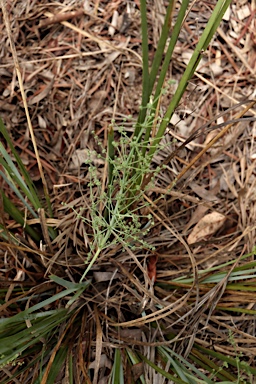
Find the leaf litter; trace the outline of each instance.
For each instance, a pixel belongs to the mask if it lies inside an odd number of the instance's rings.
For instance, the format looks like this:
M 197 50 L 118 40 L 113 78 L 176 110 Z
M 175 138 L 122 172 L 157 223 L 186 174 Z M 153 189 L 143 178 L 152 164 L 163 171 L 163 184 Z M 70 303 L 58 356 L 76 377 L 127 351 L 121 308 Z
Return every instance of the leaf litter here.
M 240 266 L 254 261 L 254 253 L 246 260 L 240 256 L 251 252 L 255 245 L 255 140 L 256 122 L 251 119 L 256 116 L 255 107 L 248 111 L 245 118 L 235 124 L 190 167 L 177 183 L 176 178 L 222 128 L 221 124 L 231 121 L 240 109 L 239 103 L 256 97 L 255 88 L 256 55 L 255 44 L 255 2 L 242 2 L 234 1 L 227 12 L 215 38 L 208 49 L 179 106 L 165 136 L 165 145 L 154 158 L 154 166 L 166 162 L 166 168 L 159 174 L 147 193 L 152 202 L 158 202 L 150 207 L 155 215 L 154 226 L 145 240 L 156 248 L 155 253 L 144 249 L 128 252 L 117 245 L 104 249 L 90 272 L 95 281 L 79 301 L 87 308 L 81 322 L 88 320 L 88 330 L 82 326 L 79 333 L 75 334 L 71 349 L 79 354 L 80 362 L 75 366 L 82 378 L 87 378 L 81 363 L 81 355 L 88 369 L 97 369 L 99 382 L 104 382 L 113 363 L 113 347 L 128 346 L 149 353 L 153 346 L 169 344 L 177 353 L 193 356 L 193 339 L 196 347 L 211 348 L 213 342 L 215 351 L 231 356 L 242 353 L 245 362 L 251 361 L 256 352 L 255 330 L 252 316 L 242 310 L 255 310 L 255 301 L 252 292 L 233 289 L 231 283 L 236 281 L 228 264 L 237 259 Z M 106 130 L 113 119 L 131 133 L 131 122 L 123 120 L 128 116 L 137 117 L 141 95 L 141 44 L 138 2 L 131 3 L 102 1 L 36 2 L 15 1 L 7 3 L 12 34 L 22 72 L 23 83 L 33 128 L 48 185 L 53 192 L 54 219 L 59 233 L 50 250 L 46 243 L 41 250 L 30 240 L 19 234 L 24 249 L 12 248 L 1 241 L 1 281 L 11 284 L 6 300 L 12 297 L 16 283 L 45 285 L 50 272 L 77 281 L 83 272 L 93 234 L 88 224 L 90 199 L 86 161 L 93 150 L 100 151 L 97 142 L 92 137 L 93 130 L 106 147 Z M 7 35 L 2 23 L 1 31 L 0 98 L 0 114 L 10 132 L 15 146 L 29 169 L 33 169 L 33 150 L 27 129 L 26 120 Z M 160 115 L 163 116 L 178 81 L 209 13 L 211 5 L 196 1 L 184 25 L 168 75 L 173 82 L 166 94 L 162 96 Z M 154 53 L 163 21 L 165 2 L 152 2 L 152 11 L 149 16 L 151 50 L 150 55 Z M 218 266 L 235 280 L 222 278 L 218 286 L 206 280 L 211 277 L 211 270 Z M 10 366 L 0 374 L 2 382 L 16 369 Z M 37 272 L 26 265 L 25 260 L 35 265 L 32 255 L 37 254 Z M 174 342 L 166 340 L 163 329 L 170 329 L 174 336 Z M 99 175 L 103 175 L 104 163 L 94 158 Z M 212 124 L 198 135 L 194 133 L 212 119 Z M 191 283 L 193 268 L 197 275 L 197 285 Z M 236 349 L 227 340 L 231 331 Z M 254 278 L 244 282 L 254 289 Z M 171 152 L 177 151 L 171 161 L 166 161 Z M 12 226 L 12 222 L 4 215 L 5 224 Z M 63 381 L 67 372 L 64 368 L 60 376 Z M 152 378 L 152 371 L 146 369 L 145 374 Z M 154 320 L 157 330 L 150 327 Z M 191 142 L 185 142 L 193 134 Z M 86 346 L 91 350 L 86 355 Z M 29 377 L 21 382 L 30 382 Z M 184 142 L 182 149 L 176 150 Z M 233 308 L 238 308 L 233 316 Z

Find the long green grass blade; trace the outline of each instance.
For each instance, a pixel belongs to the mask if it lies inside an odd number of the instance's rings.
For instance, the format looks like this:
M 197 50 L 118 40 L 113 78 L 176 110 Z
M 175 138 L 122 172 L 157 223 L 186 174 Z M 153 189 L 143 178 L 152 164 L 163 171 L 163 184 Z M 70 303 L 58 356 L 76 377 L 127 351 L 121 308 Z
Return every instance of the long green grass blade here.
M 217 378 L 222 381 L 227 379 L 235 383 L 236 377 L 231 374 L 228 370 L 218 365 L 214 362 L 208 358 L 206 354 L 202 354 L 196 353 L 196 355 L 194 350 L 192 350 L 192 351 L 189 356 L 189 357 L 193 362 L 197 364 L 198 367 L 201 367 L 202 370 L 208 371 L 211 375 L 212 378 Z
M 17 167 L 14 163 L 11 157 L 6 150 L 0 141 L 0 163 L 3 167 L 5 174 L 0 170 L 0 174 L 6 182 L 15 193 L 19 199 L 32 215 L 34 218 L 38 218 L 37 210 L 44 207 L 43 206 L 38 196 L 38 193 L 33 183 L 29 174 L 23 164 L 18 154 L 13 145 L 7 130 L 0 117 L 0 134 L 6 141 L 17 164 Z M 39 241 L 41 237 L 39 239 L 33 235 L 32 231 L 29 227 L 25 227 L 26 232 L 31 236 L 32 236 L 34 240 Z M 56 233 L 53 228 L 49 227 L 48 229 L 50 237 L 55 239 Z M 45 196 L 48 205 L 49 211 L 48 213 L 52 216 L 52 211 L 51 209 L 49 196 Z M 29 203 L 29 202 L 33 205 L 33 209 Z M 14 208 L 11 210 L 14 211 Z M 12 216 L 14 219 L 16 218 Z M 23 197 L 22 192 L 24 195 Z
M 68 353 L 68 347 L 66 346 L 62 346 L 58 351 L 53 362 L 48 376 L 47 377 L 47 384 L 54 384 L 56 378 L 59 374 L 60 373 Z
M 231 312 L 242 313 L 254 316 L 256 316 L 256 310 L 252 310 L 244 308 L 232 307 L 225 307 L 217 305 L 216 308 L 216 310 L 226 311 L 227 312 Z
M 177 20 L 173 29 L 172 33 L 166 54 L 164 55 L 164 59 L 163 63 L 157 84 L 156 89 L 154 96 L 154 100 L 152 106 L 152 111 L 157 111 L 157 105 L 160 99 L 163 88 L 164 81 L 170 64 L 175 46 L 177 42 L 178 38 L 187 9 L 189 4 L 189 0 L 182 0 L 181 8 L 178 14 Z M 144 138 L 146 144 L 149 139 L 151 134 L 152 126 L 153 119 L 149 123 L 146 129 L 145 140 Z M 144 156 L 146 152 L 146 148 L 145 144 L 142 150 Z
M 176 377 L 158 366 L 151 361 L 149 360 L 144 356 L 140 353 L 139 354 L 140 356 L 143 361 L 151 367 L 157 372 L 159 373 L 164 377 L 168 379 L 173 381 L 174 383 L 179 384 L 186 384 L 188 383 Z
M 29 329 L 24 321 L 24 330 L 18 332 L 14 327 L 13 330 L 13 335 L 9 335 L 6 337 L 0 336 L 0 367 L 15 359 L 24 351 L 33 345 L 40 341 L 40 339 L 48 334 L 57 326 L 62 323 L 65 319 L 67 315 L 67 311 L 65 309 L 57 310 L 55 314 L 45 318 L 36 320 L 33 325 Z
M 142 94 L 141 113 L 139 117 L 138 123 L 140 124 L 144 121 L 143 115 L 144 115 L 149 98 L 150 94 L 149 93 L 149 67 L 148 44 L 148 35 L 147 28 L 148 30 L 147 19 L 147 13 L 146 0 L 140 0 L 140 9 L 141 21 L 142 43 L 142 59 L 143 63 L 142 82 Z
M 71 290 L 77 291 L 75 290 L 85 289 L 91 284 L 91 280 L 86 281 L 81 283 L 74 283 L 70 281 L 68 281 L 55 275 L 53 275 L 49 276 L 49 278 L 56 283 L 68 289 L 73 289 Z
M 26 184 L 20 174 L 14 163 L 2 144 L 1 142 L 0 145 L 0 153 L 3 157 L 0 157 L 0 165 L 1 163 L 4 169 L 5 169 L 6 173 L 11 180 L 14 179 L 17 184 L 18 184 L 25 194 L 29 199 L 35 206 L 35 202 L 33 202 L 33 197 L 28 189 Z
M 215 350 L 205 348 L 201 346 L 195 345 L 194 348 L 200 351 L 204 354 L 227 363 L 232 366 L 236 368 L 239 367 L 240 370 L 245 370 L 256 377 L 256 368 L 252 367 L 246 362 L 240 361 L 241 360 L 213 351 Z
M 73 370 L 74 372 L 73 368 L 74 360 L 72 354 L 73 353 L 69 353 L 69 360 L 68 364 L 69 370 L 69 384 L 74 384 L 73 375 Z
M 135 352 L 128 348 L 126 348 L 126 352 L 130 360 L 132 365 L 135 365 L 141 363 L 141 361 L 138 357 Z M 146 383 L 145 379 L 143 375 L 141 375 L 139 379 L 141 383 L 142 384 L 146 384 Z
M 123 366 L 122 362 L 121 353 L 120 349 L 116 348 L 115 351 L 114 362 L 112 370 L 111 384 L 123 384 L 125 383 L 124 378 Z
M 6 182 L 15 193 L 19 199 L 29 211 L 34 217 L 34 218 L 38 218 L 38 216 L 28 203 L 23 197 L 20 192 L 17 188 L 16 186 L 10 178 L 10 177 L 8 178 L 4 175 L 2 171 L 0 171 L 0 175 Z M 0 158 L 0 162 L 1 164 L 1 160 Z M 6 168 L 5 169 L 6 171 Z
M 24 178 L 24 183 L 27 187 L 29 192 L 30 192 L 30 197 L 32 203 L 33 200 L 33 204 L 36 210 L 37 209 L 41 207 L 40 199 L 39 201 L 38 197 L 37 192 L 30 177 L 19 156 L 13 145 L 8 133 L 3 123 L 1 117 L 0 120 L 0 133 L 2 134 L 11 150 L 11 152 L 15 158 L 16 161 L 20 170 L 21 174 Z M 16 168 L 15 165 L 14 168 Z
M 178 105 L 185 90 L 189 81 L 193 75 L 210 40 L 213 36 L 218 26 L 216 20 L 220 21 L 231 2 L 231 0 L 219 0 L 216 5 L 210 18 L 201 36 L 192 56 L 182 77 L 175 93 L 160 126 L 156 136 L 153 141 L 152 145 L 149 151 L 149 156 L 153 157 L 159 143 L 163 136 L 167 126 L 175 110 Z
M 141 108 L 135 130 L 134 135 L 137 136 L 141 128 L 141 124 L 145 121 L 145 119 L 147 112 L 147 105 L 155 83 L 156 77 L 160 67 L 163 57 L 164 50 L 169 33 L 170 29 L 172 12 L 175 1 L 174 0 L 170 0 L 168 5 L 164 23 L 161 34 L 154 57 L 151 69 L 149 74 L 148 55 L 147 26 L 147 21 L 146 12 L 145 1 L 140 1 L 144 3 L 141 7 L 142 31 L 142 38 L 143 60 L 143 99 L 142 103 Z
M 175 4 L 175 0 L 170 0 L 167 9 L 164 22 L 162 29 L 160 38 L 157 47 L 154 57 L 152 65 L 149 76 L 150 81 L 149 92 L 151 94 L 153 90 L 153 87 L 155 83 L 156 77 L 160 67 L 162 60 L 164 56 L 164 50 L 171 28 L 172 19 L 171 18 L 173 12 L 173 8 Z M 172 31 L 171 40 L 173 40 L 174 35 L 174 31 Z M 167 59 L 168 63 L 171 61 Z M 169 53 L 167 52 L 166 56 Z
M 77 287 L 73 289 L 68 289 L 58 293 L 54 295 L 43 301 L 36 304 L 30 308 L 23 311 L 9 318 L 4 318 L 0 319 L 0 333 L 7 328 L 5 327 L 9 326 L 12 323 L 18 323 L 18 322 L 26 320 L 28 315 L 29 315 L 49 305 L 54 302 L 63 298 L 64 297 L 68 296 L 73 293 L 77 291 Z M 66 308 L 65 311 L 67 310 Z
M 193 373 L 197 375 L 197 377 L 204 381 L 207 384 L 213 384 L 212 380 L 211 380 L 203 373 L 181 356 L 174 352 L 168 347 L 163 346 L 165 347 L 158 347 L 158 350 L 163 358 L 165 362 L 167 362 L 171 360 L 173 364 L 173 357 L 176 357 L 176 363 L 175 367 L 177 368 L 177 360 L 179 360 L 183 365 L 183 370 L 182 374 L 188 375 L 187 374 L 189 369 L 189 373 L 191 374 Z
M 5 194 L 5 193 L 0 191 L 2 198 L 5 211 L 18 223 L 22 226 L 27 233 L 36 241 L 40 241 L 41 237 L 41 235 L 32 228 L 32 227 L 25 223 L 24 219 L 22 214 L 10 200 Z

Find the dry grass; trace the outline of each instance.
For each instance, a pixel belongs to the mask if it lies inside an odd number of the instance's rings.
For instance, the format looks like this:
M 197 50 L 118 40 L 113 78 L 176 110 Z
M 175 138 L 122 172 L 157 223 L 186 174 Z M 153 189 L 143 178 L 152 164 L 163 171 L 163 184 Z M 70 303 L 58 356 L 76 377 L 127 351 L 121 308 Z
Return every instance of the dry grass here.
M 231 7 L 232 12 L 222 24 L 203 61 L 191 82 L 166 134 L 167 149 L 159 152 L 154 159 L 155 164 L 167 163 L 167 167 L 158 177 L 154 188 L 149 189 L 145 197 L 150 203 L 149 212 L 154 216 L 155 224 L 147 238 L 148 242 L 156 247 L 156 252 L 142 249 L 134 252 L 120 245 L 104 250 L 89 273 L 94 283 L 80 298 L 81 314 L 79 331 L 73 335 L 73 348 L 76 357 L 77 377 L 83 376 L 82 382 L 89 382 L 86 369 L 94 367 L 102 384 L 112 365 L 113 347 L 126 346 L 138 348 L 146 354 L 152 346 L 169 345 L 183 356 L 196 356 L 199 347 L 215 350 L 229 356 L 243 355 L 242 359 L 255 368 L 254 357 L 256 353 L 255 320 L 255 294 L 255 278 L 246 282 L 251 288 L 251 292 L 239 288 L 228 279 L 235 268 L 254 260 L 254 253 L 245 260 L 242 256 L 252 251 L 255 245 L 256 225 L 255 167 L 256 149 L 255 144 L 256 124 L 244 118 L 224 132 L 227 123 L 247 106 L 238 104 L 248 98 L 255 98 L 256 53 L 255 48 L 255 2 L 233 2 Z M 106 147 L 106 129 L 113 119 L 131 132 L 131 122 L 123 123 L 125 116 L 137 117 L 141 94 L 141 60 L 140 19 L 137 2 L 105 1 L 85 2 L 85 10 L 80 1 L 50 2 L 26 1 L 6 1 L 13 42 L 16 48 L 29 113 L 45 177 L 52 197 L 54 214 L 52 221 L 58 230 L 58 236 L 51 245 L 47 239 L 41 249 L 28 238 L 24 239 L 22 229 L 18 228 L 17 233 L 23 240 L 19 248 L 1 241 L 1 285 L 11 284 L 4 299 L 3 316 L 11 316 L 15 312 L 10 305 L 15 299 L 15 286 L 32 288 L 34 294 L 56 288 L 48 282 L 48 275 L 53 273 L 77 282 L 83 273 L 88 251 L 88 225 L 70 208 L 81 209 L 86 218 L 89 201 L 88 170 L 84 163 L 87 149 L 99 149 L 90 132 L 94 131 Z M 31 142 L 11 49 L 3 19 L 1 24 L 0 113 L 26 166 L 39 189 L 41 185 L 37 162 Z M 213 5 L 196 2 L 186 22 L 169 71 L 169 79 L 178 80 L 186 61 L 198 38 L 202 24 Z M 206 238 L 202 232 L 192 244 L 187 240 L 195 225 L 211 212 L 221 213 L 226 220 Z M 163 19 L 164 1 L 152 2 L 150 41 L 152 56 L 154 51 Z M 219 114 L 217 131 L 223 133 L 216 144 L 206 147 L 212 138 L 212 125 L 201 131 L 167 162 L 170 153 L 198 129 Z M 228 272 L 218 282 L 203 280 L 213 275 L 211 268 L 216 268 L 216 272 Z M 161 101 L 161 116 L 172 95 L 174 83 Z M 104 179 L 104 165 L 95 159 L 100 179 Z M 111 29 L 111 21 L 115 9 L 119 15 L 117 26 Z M 244 117 L 255 117 L 256 110 L 252 108 Z M 5 224 L 13 229 L 14 223 L 5 217 Z M 192 159 L 205 148 L 195 165 Z M 8 366 L 2 377 L 16 369 Z M 150 278 L 157 272 L 156 285 Z M 170 191 L 169 187 L 175 180 L 175 187 Z M 23 379 L 23 383 L 29 382 L 30 376 Z M 168 341 L 170 333 L 175 337 Z M 146 372 L 150 380 L 152 373 Z

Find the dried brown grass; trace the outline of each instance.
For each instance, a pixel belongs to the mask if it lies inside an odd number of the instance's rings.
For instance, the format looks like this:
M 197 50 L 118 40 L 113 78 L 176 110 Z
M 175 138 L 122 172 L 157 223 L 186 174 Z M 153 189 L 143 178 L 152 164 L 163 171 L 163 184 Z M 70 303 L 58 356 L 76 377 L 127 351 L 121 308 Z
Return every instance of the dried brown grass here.
M 84 368 L 84 348 L 90 349 L 86 357 L 87 367 L 94 365 L 96 374 L 102 368 L 101 356 L 112 356 L 110 348 L 120 346 L 142 346 L 171 345 L 186 357 L 193 349 L 193 343 L 209 348 L 214 343 L 214 350 L 233 356 L 241 352 L 250 362 L 256 353 L 256 343 L 254 317 L 246 314 L 234 315 L 224 309 L 236 307 L 255 309 L 254 293 L 233 290 L 227 280 L 234 267 L 242 264 L 241 256 L 254 248 L 256 211 L 255 198 L 255 123 L 243 120 L 220 132 L 218 142 L 210 146 L 211 132 L 204 133 L 183 147 L 167 165 L 167 169 L 159 175 L 155 187 L 149 190 L 146 197 L 155 220 L 155 225 L 147 241 L 156 247 L 157 260 L 157 283 L 154 287 L 148 276 L 147 262 L 153 254 L 146 250 L 120 252 L 121 245 L 103 251 L 90 273 L 95 282 L 80 300 L 86 308 L 81 319 L 81 332 L 76 337 L 77 365 L 86 379 L 87 374 Z M 28 238 L 25 245 L 16 248 L 1 241 L 2 266 L 8 267 L 8 274 L 2 273 L 2 283 L 16 279 L 18 268 L 23 270 L 23 284 L 36 284 L 39 280 L 42 290 L 49 273 L 56 273 L 76 281 L 82 273 L 87 256 L 89 239 L 87 226 L 70 207 L 82 208 L 86 218 L 89 202 L 87 169 L 84 165 L 81 150 L 98 148 L 90 133 L 94 130 L 106 145 L 106 130 L 114 115 L 117 122 L 122 122 L 124 115 L 137 116 L 141 91 L 141 75 L 139 16 L 135 3 L 131 8 L 128 26 L 122 31 L 127 9 L 122 2 L 99 1 L 84 10 L 79 2 L 28 2 L 14 1 L 7 4 L 13 42 L 17 52 L 30 119 L 48 187 L 52 190 L 55 223 L 60 234 L 50 246 L 40 249 Z M 233 2 L 233 16 L 224 22 L 218 32 L 221 39 L 215 39 L 206 54 L 208 61 L 198 69 L 176 114 L 180 122 L 167 133 L 166 140 L 170 144 L 168 151 L 173 150 L 198 128 L 217 115 L 228 110 L 218 121 L 218 125 L 233 119 L 236 112 L 229 108 L 252 95 L 255 89 L 255 46 L 250 45 L 255 39 L 255 18 L 239 19 L 240 2 Z M 0 114 L 8 128 L 24 162 L 37 183 L 39 175 L 28 132 L 20 88 L 17 81 L 12 53 L 5 28 L 1 22 L 1 74 Z M 207 17 L 210 5 L 196 4 L 186 22 L 169 73 L 170 78 L 179 79 L 182 67 L 200 32 L 200 23 L 196 23 L 199 14 Z M 188 245 L 187 238 L 195 223 L 212 211 L 218 211 L 226 217 L 225 225 L 209 239 L 200 240 L 196 244 Z M 228 275 L 217 284 L 200 284 L 200 271 L 234 260 L 238 263 L 226 268 Z M 162 19 L 163 2 L 159 2 L 160 9 L 154 9 L 150 17 L 152 50 L 156 43 Z M 108 31 L 114 9 L 120 12 L 120 23 L 112 37 Z M 177 278 L 189 275 L 194 274 L 194 284 L 173 282 Z M 169 155 L 163 150 L 153 159 L 156 164 L 164 162 Z M 228 331 L 233 332 L 236 351 L 228 342 Z M 36 271 L 31 273 L 25 266 L 26 259 Z M 161 105 L 163 109 L 172 95 L 168 94 Z M 167 341 L 165 337 L 170 331 L 176 338 Z M 11 288 L 6 297 L 9 305 L 12 301 Z M 103 167 L 99 164 L 99 177 L 103 176 Z M 184 174 L 185 178 L 177 184 L 177 177 Z M 175 179 L 175 189 L 168 189 Z M 151 327 L 151 322 L 156 322 L 157 329 Z M 172 143 L 172 133 L 176 138 L 176 143 Z M 255 115 L 255 108 L 248 115 Z M 83 337 L 89 331 L 89 338 Z M 209 67 L 209 62 L 216 66 Z

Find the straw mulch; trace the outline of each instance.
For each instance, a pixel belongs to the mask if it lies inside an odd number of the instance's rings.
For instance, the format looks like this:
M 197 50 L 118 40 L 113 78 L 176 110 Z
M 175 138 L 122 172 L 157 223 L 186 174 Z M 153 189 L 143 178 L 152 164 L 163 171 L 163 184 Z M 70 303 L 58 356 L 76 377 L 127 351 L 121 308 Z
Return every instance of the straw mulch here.
M 154 254 L 149 251 L 121 252 L 119 247 L 107 249 L 102 253 L 89 274 L 93 283 L 82 299 L 86 304 L 91 339 L 83 342 L 90 347 L 87 364 L 93 364 L 95 357 L 94 350 L 97 343 L 96 330 L 102 329 L 102 354 L 109 365 L 112 354 L 109 346 L 118 346 L 122 339 L 125 346 L 148 346 L 165 341 L 160 329 L 167 329 L 177 335 L 178 343 L 170 345 L 185 356 L 190 352 L 194 341 L 207 348 L 214 344 L 214 350 L 233 356 L 240 352 L 251 365 L 256 352 L 255 326 L 252 317 L 226 312 L 225 308 L 239 307 L 255 310 L 255 294 L 226 288 L 227 279 L 223 279 L 220 283 L 190 286 L 171 282 L 175 278 L 188 276 L 237 258 L 237 266 L 242 263 L 241 256 L 251 251 L 255 245 L 256 199 L 255 192 L 256 124 L 244 118 L 231 127 L 184 175 L 168 193 L 167 188 L 192 160 L 223 127 L 222 123 L 233 119 L 247 104 L 232 108 L 237 104 L 256 97 L 255 88 L 256 55 L 255 44 L 255 2 L 234 1 L 189 85 L 164 139 L 169 145 L 154 158 L 154 164 L 166 163 L 167 167 L 158 177 L 155 186 L 147 193 L 155 223 L 146 240 L 157 248 Z M 137 117 L 140 103 L 142 71 L 139 1 L 63 1 L 15 1 L 7 1 L 12 37 L 16 50 L 33 127 L 43 167 L 53 202 L 55 223 L 58 229 L 58 236 L 52 245 L 46 243 L 30 263 L 38 267 L 23 275 L 24 284 L 42 284 L 50 273 L 78 281 L 83 272 L 88 250 L 87 225 L 77 215 L 78 210 L 89 204 L 88 167 L 84 164 L 90 150 L 99 148 L 91 132 L 95 132 L 106 147 L 107 129 L 113 119 L 131 132 L 132 122 L 124 122 L 127 116 Z M 41 185 L 38 169 L 28 130 L 19 86 L 7 33 L 1 15 L 0 113 L 26 166 L 40 191 Z M 211 3 L 196 2 L 184 25 L 168 74 L 171 84 L 162 99 L 160 112 L 162 116 L 188 61 L 213 6 Z M 165 1 L 150 1 L 149 21 L 150 56 L 153 57 L 163 21 Z M 17 265 L 12 262 L 12 253 L 1 262 L 3 279 L 17 279 Z M 204 129 L 169 162 L 168 157 L 172 151 L 211 119 L 212 123 Z M 94 158 L 101 179 L 104 173 L 104 162 Z M 148 276 L 151 268 L 157 275 L 157 284 L 153 285 Z M 156 330 L 150 327 L 149 323 L 154 320 L 162 327 Z M 236 350 L 227 340 L 232 330 Z M 118 333 L 110 320 L 123 324 Z M 256 109 L 247 112 L 246 117 L 253 118 L 256 114 Z M 22 265 L 22 253 L 17 250 L 15 256 Z M 27 239 L 27 245 L 37 251 L 37 246 Z M 202 226 L 196 231 L 194 225 L 201 222 Z M 155 201 L 165 191 L 165 198 Z M 211 212 L 210 222 L 204 221 Z M 140 314 L 145 311 L 146 320 Z

